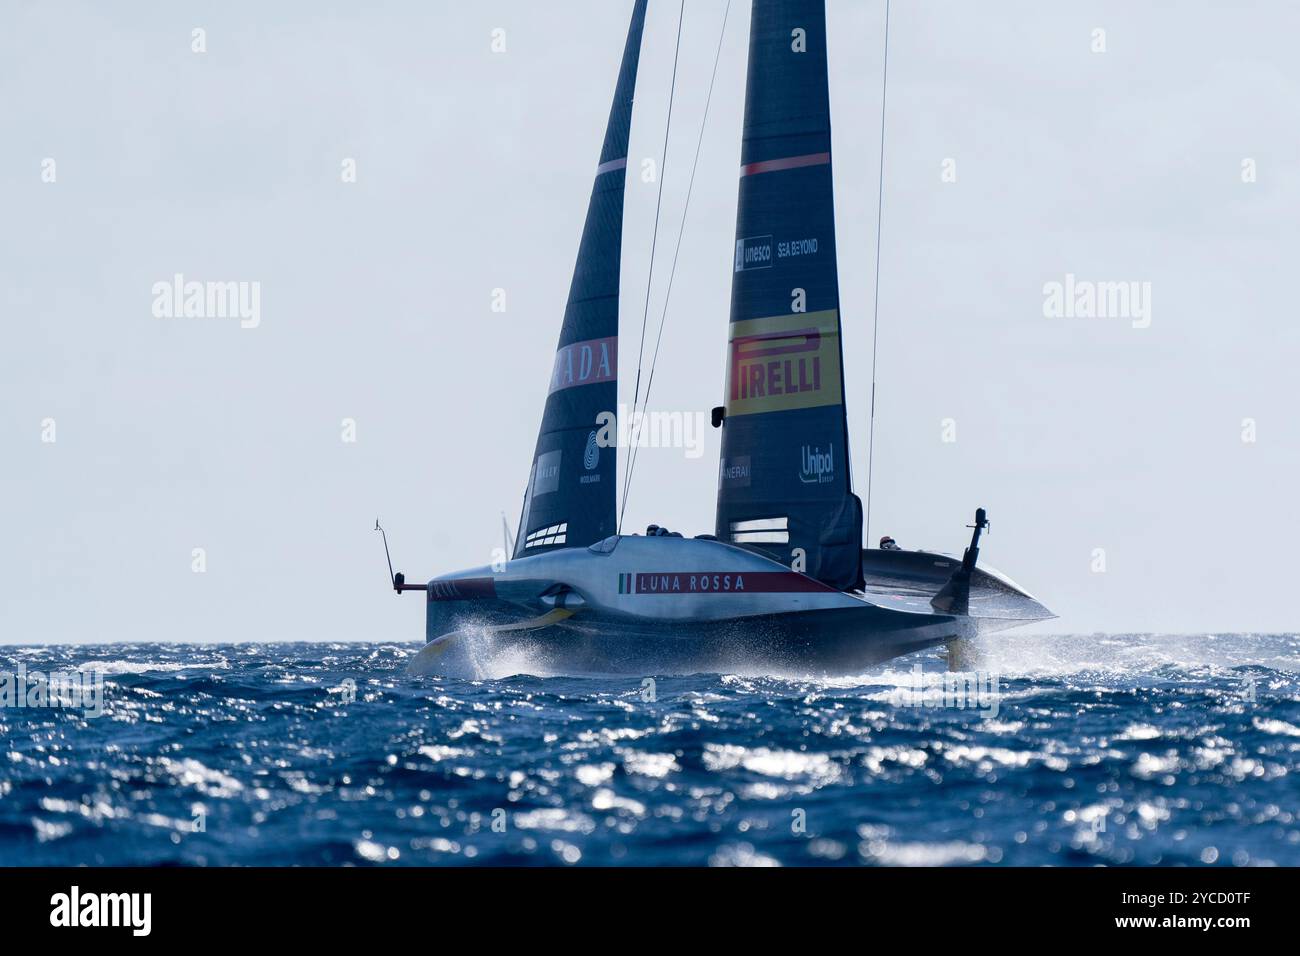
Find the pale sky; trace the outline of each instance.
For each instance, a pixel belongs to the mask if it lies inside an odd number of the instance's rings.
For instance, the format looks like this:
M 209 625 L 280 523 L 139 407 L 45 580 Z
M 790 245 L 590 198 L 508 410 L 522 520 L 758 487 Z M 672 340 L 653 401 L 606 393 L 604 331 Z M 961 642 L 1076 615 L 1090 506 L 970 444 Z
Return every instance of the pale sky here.
M 396 565 L 414 580 L 486 562 L 518 515 L 631 0 L 521 2 L 4 4 L 0 9 L 0 498 L 0 641 L 421 639 L 421 598 L 389 593 L 375 516 L 388 528 Z M 1014 578 L 1060 615 L 1040 632 L 1296 630 L 1292 567 L 1298 476 L 1296 262 L 1300 257 L 1300 7 L 1284 2 L 1180 3 L 894 0 L 890 36 L 872 537 L 889 532 L 904 546 L 960 552 L 976 505 L 993 519 L 981 559 Z M 666 327 L 652 408 L 705 412 L 722 398 L 749 3 L 734 0 Z M 866 498 L 884 3 L 832 0 L 828 5 L 840 285 L 854 478 Z M 661 156 L 678 4 L 652 0 L 634 116 L 624 239 L 622 386 L 630 399 L 657 187 L 636 175 L 645 156 L 659 161 L 665 190 L 650 327 L 657 323 L 725 0 L 687 0 L 669 154 Z M 709 429 L 702 457 L 656 448 L 641 451 L 624 530 L 655 522 L 689 533 L 713 531 L 718 433 Z M 260 283 L 260 322 L 155 316 L 153 286 L 179 273 L 192 280 Z M 1150 283 L 1150 320 L 1045 317 L 1045 283 L 1083 281 Z M 206 53 L 193 53 L 193 29 L 205 29 Z

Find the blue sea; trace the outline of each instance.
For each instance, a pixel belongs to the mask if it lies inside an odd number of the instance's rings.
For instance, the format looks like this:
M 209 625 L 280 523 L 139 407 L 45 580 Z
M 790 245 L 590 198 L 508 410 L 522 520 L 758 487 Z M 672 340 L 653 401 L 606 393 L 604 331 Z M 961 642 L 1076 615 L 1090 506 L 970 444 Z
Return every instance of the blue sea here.
M 0 670 L 31 685 L 36 673 L 75 673 L 85 680 L 78 707 L 18 706 L 14 682 L 0 712 L 0 864 L 380 865 L 1300 865 L 1300 635 L 1182 635 L 1002 636 L 970 675 L 947 675 L 939 653 L 903 658 L 853 676 L 715 674 L 626 677 L 553 675 L 525 653 L 485 654 L 473 679 L 407 678 L 402 670 L 419 643 L 130 644 L 0 648 Z

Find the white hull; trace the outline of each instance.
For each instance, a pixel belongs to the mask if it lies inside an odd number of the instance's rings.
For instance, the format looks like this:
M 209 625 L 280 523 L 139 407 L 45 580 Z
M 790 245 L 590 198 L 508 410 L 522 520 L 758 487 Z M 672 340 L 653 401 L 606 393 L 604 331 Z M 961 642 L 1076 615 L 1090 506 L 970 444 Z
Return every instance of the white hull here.
M 863 591 L 839 592 L 754 552 L 715 540 L 624 535 L 588 548 L 565 549 L 511 561 L 499 570 L 482 567 L 440 577 L 428 582 L 427 640 L 476 629 L 499 645 L 526 644 L 554 669 L 606 672 L 653 673 L 764 667 L 844 672 L 921 649 L 1051 616 L 1027 595 L 1002 577 L 980 571 L 973 587 L 970 614 L 938 614 L 929 602 L 957 565 L 955 558 L 914 552 L 868 552 L 868 587 Z M 439 672 L 455 655 L 425 653 L 418 670 Z

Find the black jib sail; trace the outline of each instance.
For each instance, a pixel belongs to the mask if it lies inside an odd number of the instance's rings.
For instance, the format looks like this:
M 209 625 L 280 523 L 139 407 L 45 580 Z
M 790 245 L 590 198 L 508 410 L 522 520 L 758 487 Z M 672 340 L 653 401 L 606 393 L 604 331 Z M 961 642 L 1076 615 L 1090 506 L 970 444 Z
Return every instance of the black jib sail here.
M 720 539 L 757 547 L 835 588 L 851 588 L 861 584 L 861 504 L 851 490 L 844 396 L 834 220 L 824 0 L 753 0 L 740 178 L 716 532 Z
M 602 434 L 602 413 L 615 414 L 617 398 L 619 288 L 625 176 L 630 122 L 647 0 L 636 0 L 567 303 L 515 547 L 515 558 L 563 547 L 586 546 L 616 532 L 616 442 L 605 446 L 604 438 L 616 439 L 617 427 L 611 423 Z

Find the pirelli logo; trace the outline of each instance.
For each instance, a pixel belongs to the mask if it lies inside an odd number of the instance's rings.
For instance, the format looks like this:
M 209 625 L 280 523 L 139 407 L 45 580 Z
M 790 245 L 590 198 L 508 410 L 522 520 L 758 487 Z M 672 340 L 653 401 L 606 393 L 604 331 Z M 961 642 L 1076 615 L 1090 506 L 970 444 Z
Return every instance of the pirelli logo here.
M 730 326 L 730 350 L 727 387 L 727 415 L 741 415 L 842 404 L 838 311 L 827 310 L 813 313 L 798 313 L 734 322 Z

